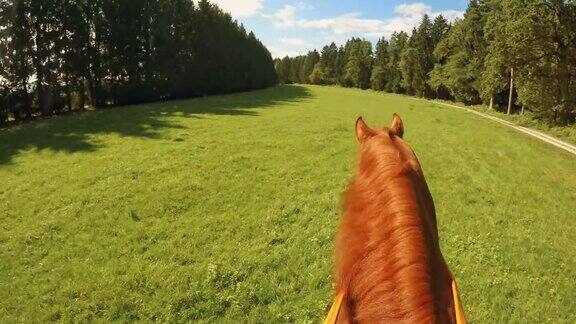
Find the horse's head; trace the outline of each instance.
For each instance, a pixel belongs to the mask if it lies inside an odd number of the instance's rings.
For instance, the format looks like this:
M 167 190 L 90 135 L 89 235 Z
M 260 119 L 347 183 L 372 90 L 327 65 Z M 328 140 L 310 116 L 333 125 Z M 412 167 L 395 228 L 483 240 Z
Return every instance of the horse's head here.
M 362 117 L 358 118 L 356 124 L 356 135 L 361 147 L 362 156 L 360 165 L 371 162 L 376 158 L 391 167 L 396 166 L 403 168 L 407 168 L 418 173 L 421 173 L 420 165 L 412 149 L 408 143 L 403 140 L 405 130 L 403 120 L 396 114 L 394 114 L 390 127 L 378 128 L 370 128 L 365 122 Z M 380 160 L 385 158 L 385 161 Z

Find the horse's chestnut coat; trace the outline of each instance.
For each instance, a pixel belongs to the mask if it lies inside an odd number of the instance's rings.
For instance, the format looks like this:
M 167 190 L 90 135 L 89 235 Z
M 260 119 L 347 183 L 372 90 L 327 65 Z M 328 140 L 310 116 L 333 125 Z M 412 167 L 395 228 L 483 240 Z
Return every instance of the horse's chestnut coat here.
M 339 323 L 455 323 L 454 305 L 451 287 L 452 280 L 450 272 L 440 251 L 434 203 L 423 175 L 419 162 L 409 145 L 403 140 L 404 126 L 399 116 L 395 114 L 390 128 L 370 129 L 361 117 L 357 120 L 356 135 L 361 147 L 357 172 L 343 196 L 343 216 L 336 240 L 335 263 L 335 274 L 337 290 L 343 292 L 345 297 L 337 321 Z

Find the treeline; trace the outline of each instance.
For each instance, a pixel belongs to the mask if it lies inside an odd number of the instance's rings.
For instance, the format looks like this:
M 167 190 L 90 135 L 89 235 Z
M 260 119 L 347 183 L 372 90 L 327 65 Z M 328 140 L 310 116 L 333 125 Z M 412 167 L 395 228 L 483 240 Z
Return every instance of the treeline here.
M 0 124 L 13 120 L 17 121 L 93 106 L 121 105 L 168 99 L 199 96 L 263 88 L 275 84 L 277 79 L 271 55 L 259 40 L 216 6 L 205 0 L 195 3 L 190 0 L 0 0 Z
M 463 19 L 450 24 L 440 15 L 433 20 L 428 16 L 424 16 L 419 26 L 413 29 L 410 35 L 403 32 L 394 33 L 390 39 L 381 38 L 374 47 L 369 41 L 353 38 L 343 46 L 338 47 L 333 43 L 324 47 L 321 52 L 313 51 L 303 56 L 274 60 L 280 82 L 286 83 L 336 84 L 343 86 L 414 95 L 422 97 L 454 100 L 470 104 L 482 104 L 510 113 L 522 113 L 530 111 L 538 118 L 562 125 L 574 123 L 576 119 L 576 0 L 471 0 Z

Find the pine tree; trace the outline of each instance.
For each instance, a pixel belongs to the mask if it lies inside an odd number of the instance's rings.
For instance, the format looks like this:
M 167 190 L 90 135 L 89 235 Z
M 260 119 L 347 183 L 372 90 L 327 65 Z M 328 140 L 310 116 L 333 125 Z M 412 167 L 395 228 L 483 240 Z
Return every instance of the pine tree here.
M 418 50 L 416 44 L 417 30 L 413 29 L 411 37 L 409 38 L 405 48 L 401 52 L 399 64 L 402 80 L 402 85 L 405 90 L 407 94 L 416 94 L 415 79 L 416 79 L 417 69 L 416 65 L 417 63 Z
M 12 115 L 17 122 L 22 118 L 21 113 L 25 119 L 30 119 L 32 114 L 28 83 L 32 75 L 32 66 L 31 61 L 32 45 L 31 41 L 32 37 L 30 30 L 30 22 L 28 18 L 29 8 L 26 0 L 17 0 L 12 6 L 5 8 L 6 17 L 4 22 L 6 27 L 4 31 L 8 33 L 3 39 L 8 50 L 12 55 L 6 58 L 5 70 L 7 73 L 5 76 L 12 88 L 16 89 L 12 95 L 15 100 L 12 100 Z
M 382 91 L 385 89 L 387 82 L 387 74 L 386 72 L 389 68 L 389 48 L 388 41 L 384 38 L 382 38 L 377 42 L 376 47 L 374 65 L 372 72 L 371 79 L 371 87 L 373 90 Z
M 441 41 L 445 39 L 451 27 L 447 20 L 441 15 L 438 15 L 434 20 L 431 31 L 431 38 L 432 48 L 437 49 Z M 432 81 L 434 72 L 434 68 L 429 73 L 428 85 L 431 86 L 432 97 L 446 99 L 450 99 L 450 94 L 448 88 L 442 84 L 435 85 Z M 440 63 L 436 54 L 434 49 L 433 56 L 434 66 L 436 66 Z
M 408 46 L 402 56 L 402 72 L 405 86 L 408 91 L 420 97 L 428 97 L 432 95 L 428 83 L 428 77 L 433 68 L 433 53 L 434 49 L 432 41 L 432 23 L 428 15 L 424 15 L 418 28 L 413 30 Z
M 342 86 L 343 82 L 344 71 L 347 59 L 346 52 L 344 46 L 339 46 L 335 62 L 335 73 L 336 83 Z
M 403 52 L 408 43 L 409 36 L 404 32 L 394 32 L 390 40 L 388 48 L 390 53 L 388 54 L 389 60 L 388 68 L 386 72 L 386 77 L 387 83 L 385 88 L 386 92 L 403 93 L 406 91 L 403 85 L 402 78 L 402 73 L 400 68 L 401 58 Z
M 306 55 L 303 63 L 300 70 L 300 74 L 299 78 L 301 83 L 310 83 L 310 76 L 316 65 L 320 60 L 320 54 L 315 50 L 311 51 Z
M 363 89 L 369 89 L 373 62 L 372 51 L 372 46 L 370 41 L 354 38 L 346 43 L 345 49 L 347 60 L 344 70 L 343 85 L 349 87 L 355 87 Z
M 329 45 L 325 46 L 321 52 L 320 67 L 324 76 L 324 83 L 329 84 L 337 84 L 337 71 L 336 62 L 338 54 L 338 48 L 334 42 Z

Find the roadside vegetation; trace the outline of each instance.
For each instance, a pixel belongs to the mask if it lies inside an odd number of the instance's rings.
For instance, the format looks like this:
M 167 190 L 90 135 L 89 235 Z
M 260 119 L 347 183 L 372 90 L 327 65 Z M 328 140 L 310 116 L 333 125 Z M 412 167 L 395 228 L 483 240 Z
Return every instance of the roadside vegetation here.
M 482 105 L 467 107 L 484 113 L 485 113 L 510 121 L 518 125 L 541 131 L 569 143 L 576 145 L 576 125 L 561 126 L 553 124 L 548 121 L 540 119 L 531 112 L 527 112 L 524 114 L 517 114 L 509 115 L 504 112 L 498 111 Z

